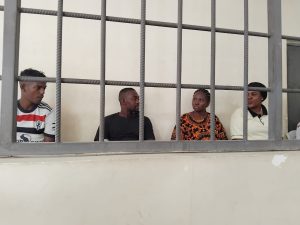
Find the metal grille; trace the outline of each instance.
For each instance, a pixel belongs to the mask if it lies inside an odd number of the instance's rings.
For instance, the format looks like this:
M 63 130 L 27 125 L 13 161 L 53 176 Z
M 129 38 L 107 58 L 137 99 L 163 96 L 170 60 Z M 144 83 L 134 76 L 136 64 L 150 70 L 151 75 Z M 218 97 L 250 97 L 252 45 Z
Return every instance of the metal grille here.
M 97 154 L 142 153 L 194 152 L 220 152 L 243 151 L 298 150 L 300 141 L 288 141 L 282 140 L 282 126 L 281 122 L 274 123 L 273 121 L 282 121 L 282 92 L 295 92 L 300 93 L 300 89 L 282 89 L 282 61 L 282 51 L 281 47 L 282 39 L 300 41 L 300 37 L 284 36 L 281 32 L 281 0 L 268 0 L 268 33 L 249 31 L 248 0 L 244 0 L 244 29 L 240 30 L 220 28 L 216 27 L 216 0 L 211 0 L 211 27 L 183 24 L 183 0 L 178 0 L 178 17 L 177 23 L 147 20 L 146 15 L 146 0 L 141 0 L 141 19 L 106 16 L 106 0 L 101 0 L 101 15 L 97 15 L 63 11 L 63 0 L 58 0 L 58 11 L 27 8 L 21 8 L 20 0 L 5 0 L 5 7 L 0 6 L 0 10 L 4 12 L 4 38 L 3 61 L 2 92 L 0 152 L 1 156 L 32 155 L 75 154 L 82 153 Z M 56 82 L 56 143 L 50 144 L 23 144 L 15 143 L 16 125 L 16 111 L 17 81 L 28 80 Z M 20 20 L 20 13 L 35 14 L 57 17 L 57 33 L 56 78 L 43 78 L 17 77 L 18 67 Z M 93 20 L 101 20 L 101 43 L 100 80 L 66 78 L 61 78 L 63 17 L 68 17 Z M 93 143 L 61 143 L 61 83 L 85 84 L 90 85 L 100 85 L 100 117 L 99 142 Z M 104 142 L 105 85 L 130 86 L 140 86 L 140 99 L 139 142 Z M 140 82 L 106 80 L 106 21 L 112 22 L 136 24 L 140 26 Z M 154 26 L 177 29 L 177 83 L 163 83 L 145 82 L 145 50 L 146 26 Z M 170 88 L 176 88 L 176 141 L 144 141 L 144 123 L 145 87 Z M 181 106 L 181 90 L 202 88 L 210 89 L 211 97 L 211 140 L 206 142 L 184 141 L 179 141 Z M 211 32 L 211 56 L 210 85 L 192 84 L 181 84 L 182 66 L 182 33 L 183 29 L 190 30 Z M 244 35 L 244 86 L 215 85 L 216 51 L 216 33 L 225 33 L 235 35 Z M 243 141 L 214 141 L 215 115 L 215 90 L 226 90 L 243 91 Z M 247 94 L 248 90 L 265 90 L 269 92 L 270 99 L 269 116 L 269 141 L 247 141 Z M 268 58 L 269 70 L 269 88 L 248 88 L 248 49 L 249 36 L 263 37 L 268 39 L 269 54 Z

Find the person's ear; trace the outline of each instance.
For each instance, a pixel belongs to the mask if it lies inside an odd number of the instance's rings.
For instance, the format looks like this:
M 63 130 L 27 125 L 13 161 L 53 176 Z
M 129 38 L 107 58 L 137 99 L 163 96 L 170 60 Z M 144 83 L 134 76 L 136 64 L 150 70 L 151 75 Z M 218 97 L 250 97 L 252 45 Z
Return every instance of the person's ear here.
M 25 86 L 26 86 L 24 82 L 20 82 L 20 89 L 24 91 L 25 91 Z
M 125 98 L 121 98 L 123 99 L 120 99 L 120 104 L 123 105 L 125 104 Z
M 210 105 L 210 101 L 207 101 L 206 104 L 206 108 Z

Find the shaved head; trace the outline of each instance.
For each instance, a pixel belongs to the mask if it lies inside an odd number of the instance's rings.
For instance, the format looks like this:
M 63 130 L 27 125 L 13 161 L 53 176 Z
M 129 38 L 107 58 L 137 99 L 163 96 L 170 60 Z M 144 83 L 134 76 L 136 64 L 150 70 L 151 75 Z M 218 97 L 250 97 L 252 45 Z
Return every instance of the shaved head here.
M 133 91 L 134 92 L 136 92 L 135 89 L 131 88 L 122 88 L 124 89 L 120 90 L 119 95 L 119 100 L 121 104 L 121 101 L 125 98 L 127 97 L 125 96 L 129 95 L 127 94 Z

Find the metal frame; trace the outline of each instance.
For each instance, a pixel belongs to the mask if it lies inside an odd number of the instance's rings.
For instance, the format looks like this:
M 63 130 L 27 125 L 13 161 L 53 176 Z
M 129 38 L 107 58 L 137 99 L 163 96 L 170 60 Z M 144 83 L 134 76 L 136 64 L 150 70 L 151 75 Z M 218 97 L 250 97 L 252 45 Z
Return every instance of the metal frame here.
M 282 65 L 282 52 L 281 45 L 282 39 L 300 41 L 300 37 L 294 37 L 282 35 L 281 30 L 281 0 L 268 0 L 268 33 L 254 32 L 248 30 L 248 0 L 244 0 L 244 30 L 236 30 L 216 27 L 216 0 L 211 0 L 211 27 L 200 26 L 187 24 L 182 24 L 182 18 L 183 0 L 178 0 L 178 22 L 174 23 L 146 20 L 146 0 L 141 0 L 141 19 L 114 17 L 106 16 L 106 0 L 101 0 L 101 15 L 84 14 L 63 11 L 63 0 L 58 0 L 58 11 L 23 8 L 20 5 L 21 0 L 5 0 L 5 7 L 0 6 L 0 11 L 4 11 L 4 37 L 3 62 L 2 83 L 0 156 L 4 157 L 40 155 L 91 154 L 115 154 L 148 153 L 202 152 L 231 152 L 300 150 L 300 141 L 289 141 L 281 140 L 282 123 L 272 123 L 272 121 L 282 121 L 282 92 L 300 92 L 300 89 L 282 89 L 281 71 Z M 270 99 L 269 116 L 269 141 L 247 141 L 247 120 L 244 118 L 244 140 L 238 141 L 214 141 L 214 133 L 209 141 L 204 142 L 190 141 L 179 141 L 179 133 L 181 98 L 181 88 L 206 88 L 211 90 L 211 118 L 215 117 L 215 90 L 232 90 L 244 92 L 244 117 L 247 112 L 247 100 L 246 95 L 248 90 L 265 90 L 269 92 Z M 57 120 L 56 143 L 15 143 L 17 82 L 21 80 L 40 80 L 56 83 L 56 105 Z M 56 78 L 43 78 L 17 77 L 18 66 L 20 20 L 20 13 L 25 13 L 57 16 L 57 71 Z M 70 17 L 86 19 L 101 20 L 101 68 L 100 80 L 61 78 L 62 31 L 63 17 Z M 100 85 L 100 123 L 99 142 L 91 143 L 60 143 L 61 87 L 62 83 Z M 140 82 L 122 81 L 110 81 L 105 79 L 106 21 L 135 24 L 139 24 L 141 30 L 140 47 Z M 140 128 L 139 141 L 129 142 L 104 142 L 105 85 L 140 86 Z M 177 83 L 155 83 L 145 82 L 145 50 L 146 26 L 157 26 L 177 29 Z M 145 87 L 176 88 L 176 109 L 177 141 L 144 141 L 144 95 Z M 181 84 L 182 42 L 182 31 L 185 29 L 211 32 L 211 78 L 210 85 L 192 84 Z M 244 36 L 244 86 L 228 86 L 215 84 L 215 61 L 216 41 L 215 36 L 217 32 Z M 268 38 L 269 54 L 269 88 L 248 88 L 248 42 L 249 36 Z M 213 129 L 215 125 L 214 119 L 211 119 Z
M 281 17 L 281 0 L 268 0 L 268 30 L 270 35 L 268 45 L 269 77 L 269 87 L 271 87 L 271 91 L 269 95 L 269 140 L 281 140 L 282 136 L 282 43 L 281 36 L 282 38 Z
M 56 106 L 55 108 L 56 112 L 56 123 L 55 138 L 55 142 L 57 143 L 61 142 L 61 80 L 62 60 L 62 42 L 63 22 L 63 0 L 58 0 L 57 21 L 57 37 L 56 66 L 56 102 L 55 100 Z
M 211 56 L 210 75 L 210 93 L 211 97 L 210 104 L 210 139 L 212 142 L 215 138 L 215 77 L 216 57 L 216 0 L 211 0 Z
M 244 83 L 243 102 L 243 140 L 247 142 L 248 136 L 248 106 L 247 108 L 248 102 L 248 74 L 249 56 L 248 58 L 249 50 L 249 17 L 248 0 L 244 0 Z
M 137 141 L 123 142 L 111 142 L 67 143 L 51 143 L 53 144 L 33 143 L 24 144 L 18 143 L 14 143 L 6 147 L 0 146 L 1 157 L 44 156 L 69 155 L 74 155 L 78 154 L 89 155 L 130 154 L 150 154 L 173 153 L 211 153 L 234 152 L 252 152 L 275 151 L 299 151 L 299 141 L 292 140 L 288 141 L 287 140 L 279 141 L 249 141 L 245 142 L 242 140 L 240 141 L 204 141 L 200 144 L 196 141 L 145 141 L 141 142 Z
M 179 141 L 180 139 L 180 126 L 181 106 L 181 99 L 182 71 L 182 34 L 183 6 L 183 0 L 178 0 L 178 17 L 177 40 L 177 70 L 176 97 L 176 140 Z
M 15 142 L 16 138 L 16 109 L 17 89 L 17 85 L 16 78 L 18 74 L 19 47 L 20 21 L 20 15 L 19 11 L 20 5 L 20 1 L 16 0 L 12 0 L 10 1 L 6 0 L 4 17 L 4 26 L 3 63 L 2 91 L 1 102 L 1 129 L 0 127 L 1 134 L 0 139 L 1 145 L 5 146 Z
M 99 141 L 102 142 L 104 141 L 104 126 L 105 106 L 105 82 L 102 81 L 105 81 L 106 69 L 106 0 L 102 0 L 101 3 L 101 13 L 102 17 L 101 22 L 101 50 L 100 48 L 101 53 L 100 70 L 101 70 L 100 79 L 100 89 L 100 117 L 99 136 Z

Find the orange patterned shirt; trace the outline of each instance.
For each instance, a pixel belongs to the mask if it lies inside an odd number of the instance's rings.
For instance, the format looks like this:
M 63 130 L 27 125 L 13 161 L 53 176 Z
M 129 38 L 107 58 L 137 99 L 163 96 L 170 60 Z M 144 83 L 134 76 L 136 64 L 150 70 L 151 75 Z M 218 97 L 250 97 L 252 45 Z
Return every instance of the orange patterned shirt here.
M 210 140 L 210 112 L 209 114 L 208 112 L 206 117 L 203 121 L 199 122 L 195 121 L 192 117 L 192 113 L 191 112 L 185 114 L 181 116 L 181 140 Z M 218 140 L 226 140 L 228 139 L 224 128 L 222 124 L 217 116 L 215 116 L 215 139 Z M 176 140 L 176 127 L 175 125 L 172 135 L 171 140 Z

